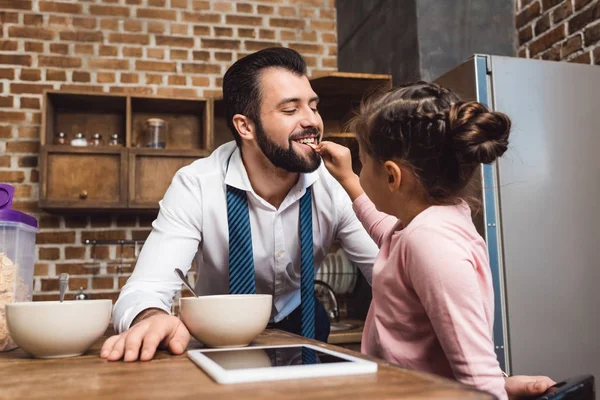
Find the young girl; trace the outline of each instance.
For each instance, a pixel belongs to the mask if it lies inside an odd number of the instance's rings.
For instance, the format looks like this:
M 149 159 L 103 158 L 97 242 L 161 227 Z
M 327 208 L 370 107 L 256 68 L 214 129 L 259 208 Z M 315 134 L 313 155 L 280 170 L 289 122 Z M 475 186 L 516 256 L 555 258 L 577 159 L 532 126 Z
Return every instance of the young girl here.
M 360 178 L 352 172 L 349 149 L 330 142 L 323 142 L 317 148 L 330 172 L 340 183 L 352 198 L 355 212 L 380 249 L 373 271 L 373 298 L 367 318 L 362 341 L 362 352 L 409 368 L 445 376 L 489 392 L 501 399 L 507 399 L 504 378 L 495 354 L 492 336 L 494 302 L 492 280 L 485 243 L 472 222 L 470 208 L 461 196 L 479 163 L 492 163 L 507 150 L 511 120 L 503 114 L 490 111 L 478 102 L 461 102 L 453 93 L 434 84 L 421 82 L 393 90 L 361 107 L 360 115 L 353 120 L 353 130 L 357 135 L 362 166 Z

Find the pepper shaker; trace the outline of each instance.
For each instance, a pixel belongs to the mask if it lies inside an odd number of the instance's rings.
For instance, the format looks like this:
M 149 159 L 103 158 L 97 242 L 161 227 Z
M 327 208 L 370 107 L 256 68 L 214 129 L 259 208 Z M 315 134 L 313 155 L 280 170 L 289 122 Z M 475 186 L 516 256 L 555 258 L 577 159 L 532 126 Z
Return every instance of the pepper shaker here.
M 80 147 L 84 147 L 88 145 L 88 143 L 83 133 L 76 133 L 71 141 L 71 145 L 73 146 Z

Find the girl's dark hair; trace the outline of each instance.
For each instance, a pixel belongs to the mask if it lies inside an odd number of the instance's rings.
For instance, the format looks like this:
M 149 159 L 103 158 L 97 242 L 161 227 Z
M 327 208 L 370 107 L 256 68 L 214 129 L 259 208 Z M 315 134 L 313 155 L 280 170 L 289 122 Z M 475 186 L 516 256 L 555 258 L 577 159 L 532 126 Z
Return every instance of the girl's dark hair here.
M 475 170 L 480 163 L 491 163 L 507 150 L 511 121 L 505 114 L 490 111 L 485 105 L 474 101 L 463 102 L 451 91 L 433 83 L 419 82 L 394 89 L 362 103 L 359 115 L 350 122 L 350 129 L 356 133 L 359 143 L 363 151 L 377 161 L 397 160 L 414 173 L 429 196 L 433 204 L 451 204 L 456 202 L 469 182 Z
M 233 124 L 233 116 L 237 114 L 245 115 L 255 123 L 260 123 L 260 107 L 261 101 L 260 72 L 267 68 L 282 68 L 299 76 L 306 75 L 307 69 L 303 58 L 297 51 L 287 48 L 275 47 L 261 50 L 246 56 L 238 60 L 226 71 L 223 81 L 223 95 L 227 124 L 239 147 L 241 139 Z

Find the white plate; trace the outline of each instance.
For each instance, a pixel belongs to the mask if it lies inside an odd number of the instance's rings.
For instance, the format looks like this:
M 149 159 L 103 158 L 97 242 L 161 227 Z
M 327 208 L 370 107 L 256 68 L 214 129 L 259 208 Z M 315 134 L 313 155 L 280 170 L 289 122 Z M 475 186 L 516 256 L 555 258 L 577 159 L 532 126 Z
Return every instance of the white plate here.
M 242 348 L 193 350 L 187 352 L 188 357 L 218 383 L 222 384 L 306 378 L 319 378 L 327 376 L 365 374 L 377 372 L 378 367 L 377 363 L 313 345 L 297 345 L 246 347 Z M 305 358 L 307 352 L 313 352 L 311 357 Z M 316 363 L 308 361 L 311 358 L 317 361 Z

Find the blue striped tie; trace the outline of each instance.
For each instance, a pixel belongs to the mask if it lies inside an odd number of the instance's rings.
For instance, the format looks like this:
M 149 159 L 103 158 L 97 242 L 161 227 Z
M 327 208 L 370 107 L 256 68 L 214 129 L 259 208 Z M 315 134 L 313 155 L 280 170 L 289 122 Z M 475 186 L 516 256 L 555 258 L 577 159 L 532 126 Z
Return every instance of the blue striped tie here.
M 245 191 L 227 186 L 227 200 L 229 235 L 229 290 L 231 294 L 251 294 L 256 293 L 254 265 L 251 232 L 247 200 Z M 312 203 L 311 188 L 309 187 L 300 202 L 299 224 L 301 252 L 301 326 L 303 337 L 315 339 L 315 306 L 314 283 L 313 239 L 312 230 Z

